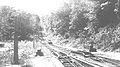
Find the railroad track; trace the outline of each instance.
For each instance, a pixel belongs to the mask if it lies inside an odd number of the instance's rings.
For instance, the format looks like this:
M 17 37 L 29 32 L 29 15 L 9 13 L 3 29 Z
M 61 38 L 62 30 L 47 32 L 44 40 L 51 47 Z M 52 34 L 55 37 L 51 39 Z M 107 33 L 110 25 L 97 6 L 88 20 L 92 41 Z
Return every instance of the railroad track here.
M 71 61 L 70 57 L 65 54 L 61 52 L 59 52 L 45 45 L 52 53 L 65 67 L 84 67 L 79 64 L 75 62 L 77 64 L 75 64 Z
M 49 48 L 52 53 L 53 54 L 57 57 L 60 62 L 66 67 L 109 67 L 109 66 L 102 65 L 105 63 L 114 65 L 110 67 L 119 67 L 120 67 L 120 62 L 116 62 L 118 61 L 114 62 L 116 61 L 110 59 L 108 58 L 98 56 L 94 56 L 94 54 L 88 53 L 88 56 L 86 56 L 85 52 L 81 51 L 81 53 L 79 52 L 78 54 L 75 50 L 76 53 L 72 52 L 74 53 L 71 53 L 72 50 L 57 46 L 56 46 L 52 44 L 50 44 L 50 46 L 46 45 L 48 48 L 48 50 Z M 66 56 L 60 56 L 59 52 L 60 54 L 60 52 L 64 54 L 66 54 Z M 56 48 L 60 50 L 53 49 Z M 63 57 L 61 59 L 58 57 Z M 83 60 L 85 59 L 90 59 L 88 60 Z M 90 62 L 90 61 L 94 61 L 95 62 Z M 53 46 L 55 48 L 52 48 Z M 83 57 L 83 59 L 80 58 Z M 72 54 L 74 55 L 69 55 Z M 52 47 L 50 47 L 51 45 Z M 68 58 L 69 56 L 69 60 Z
M 62 52 L 57 51 L 51 48 L 46 45 L 44 46 L 47 47 L 58 60 L 66 67 L 86 67 L 84 66 L 75 59 L 70 57 L 71 56 L 66 56 L 68 55 Z
M 107 62 L 112 64 L 115 65 L 117 66 L 115 67 L 120 67 L 120 61 L 118 60 L 116 60 L 104 57 L 98 56 L 96 56 L 102 59 L 104 61 L 102 62 Z
M 89 62 L 85 60 L 81 59 L 78 57 L 76 57 L 68 54 L 71 54 L 71 50 L 69 49 L 67 49 L 62 47 L 56 46 L 52 44 L 49 45 L 53 45 L 51 46 L 55 47 L 64 53 L 73 58 L 77 60 L 78 62 L 78 60 L 82 62 L 81 64 L 88 65 L 84 67 L 103 67 L 99 65 L 94 63 Z M 80 62 L 79 61 L 79 63 L 80 63 Z
M 95 67 L 91 65 L 76 59 L 72 57 L 67 55 L 67 54 L 61 52 L 57 53 L 59 54 L 59 57 L 57 57 L 60 62 L 66 67 Z M 55 54 L 55 53 L 54 52 L 54 54 Z M 58 56 L 58 55 L 57 54 L 57 56 Z
M 56 50 L 49 47 L 50 46 L 45 45 L 52 53 L 55 57 L 56 56 L 57 59 L 66 67 L 101 67 L 99 66 L 98 66 L 90 64 L 87 63 L 79 60 L 74 57 L 75 58 L 71 57 L 73 56 L 67 55 L 68 53 L 63 52 L 65 51 L 62 52 Z M 62 47 L 61 49 L 63 50 Z M 69 50 L 66 51 L 67 52 Z
M 94 62 L 93 64 L 97 65 L 96 64 L 102 65 L 101 66 L 106 67 L 106 66 L 104 66 L 103 64 L 108 64 L 111 65 L 111 67 L 120 67 L 120 61 L 119 60 L 114 60 L 114 59 L 106 58 L 107 57 L 95 56 L 94 54 L 89 54 L 89 56 L 86 57 L 86 58 L 91 59 L 91 62 L 93 60 L 93 61 L 96 61 L 96 62 Z M 79 52 L 77 53 L 77 52 L 73 52 L 74 54 L 77 54 L 85 57 L 84 55 L 84 52 L 82 53 Z M 110 67 L 108 66 L 108 67 Z M 96 62 L 97 62 L 97 63 Z M 96 63 L 96 64 L 95 63 Z

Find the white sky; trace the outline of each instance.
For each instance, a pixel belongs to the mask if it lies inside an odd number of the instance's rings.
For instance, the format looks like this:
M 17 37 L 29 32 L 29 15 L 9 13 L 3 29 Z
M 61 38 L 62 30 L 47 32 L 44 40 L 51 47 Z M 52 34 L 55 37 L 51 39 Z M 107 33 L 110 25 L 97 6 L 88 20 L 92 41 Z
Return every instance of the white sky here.
M 64 0 L 0 0 L 0 6 L 9 6 L 13 7 L 18 10 L 19 10 L 19 9 L 27 12 L 36 14 L 40 15 L 44 15 L 48 14 L 53 11 L 56 10 L 63 5 Z

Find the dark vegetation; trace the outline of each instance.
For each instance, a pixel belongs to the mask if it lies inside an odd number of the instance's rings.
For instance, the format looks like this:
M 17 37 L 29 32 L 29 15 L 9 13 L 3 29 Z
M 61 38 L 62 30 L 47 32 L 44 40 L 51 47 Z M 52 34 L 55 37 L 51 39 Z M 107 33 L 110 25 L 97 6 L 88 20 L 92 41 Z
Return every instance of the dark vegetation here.
M 52 13 L 51 16 L 47 17 L 43 17 L 42 20 L 46 21 L 48 25 L 48 26 L 45 27 L 47 32 L 50 32 L 47 34 L 53 34 L 52 38 L 53 37 L 59 37 L 58 41 L 56 42 L 63 42 L 60 44 L 68 44 L 68 45 L 72 42 L 73 42 L 72 45 L 73 47 L 77 47 L 78 48 L 82 46 L 83 47 L 88 49 L 87 46 L 91 43 L 89 42 L 93 42 L 94 47 L 101 50 L 106 51 L 119 51 L 119 41 L 120 41 L 119 37 L 120 33 L 119 34 L 120 24 L 120 20 L 119 15 L 120 11 L 119 7 L 119 0 L 73 0 L 68 3 L 65 3 L 63 7 L 57 11 Z M 48 19 L 45 19 L 46 18 Z
M 41 36 L 42 27 L 40 25 L 40 19 L 38 15 L 36 15 L 28 13 L 21 11 L 15 10 L 14 8 L 6 6 L 4 6 L 0 8 L 0 41 L 4 41 L 13 40 L 14 38 L 14 31 L 15 33 L 14 29 L 15 31 L 14 27 L 15 23 L 18 23 L 18 28 L 17 33 L 18 31 L 18 38 L 19 36 L 18 40 L 30 40 L 32 41 L 34 36 L 37 35 L 37 36 Z

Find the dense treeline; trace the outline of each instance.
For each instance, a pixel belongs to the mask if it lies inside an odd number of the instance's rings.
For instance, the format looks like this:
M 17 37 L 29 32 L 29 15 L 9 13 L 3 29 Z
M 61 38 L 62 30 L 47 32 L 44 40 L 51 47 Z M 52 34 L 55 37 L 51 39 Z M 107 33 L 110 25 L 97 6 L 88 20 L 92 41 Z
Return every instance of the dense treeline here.
M 39 35 L 41 33 L 42 29 L 42 27 L 40 25 L 40 19 L 38 15 L 31 14 L 23 11 L 15 10 L 14 8 L 7 6 L 4 6 L 0 7 L 0 41 L 13 40 L 14 38 L 15 27 L 15 23 L 18 23 L 17 27 L 18 27 L 17 33 L 18 33 L 19 40 L 33 40 L 33 38 L 35 35 Z
M 94 42 L 96 48 L 101 49 L 107 51 L 107 50 L 111 50 L 112 51 L 117 49 L 120 47 L 119 43 L 120 39 L 119 40 L 120 32 L 119 33 L 120 25 L 120 17 L 119 0 L 70 0 L 69 2 L 65 2 L 63 6 L 58 10 L 52 13 L 51 14 L 50 16 L 46 16 L 40 17 L 37 15 L 32 14 L 21 11 L 15 10 L 15 9 L 10 7 L 4 6 L 0 8 L 0 40 L 2 41 L 9 40 L 13 40 L 14 38 L 15 27 L 15 23 L 18 23 L 18 31 L 16 31 L 20 34 L 18 34 L 19 40 L 32 40 L 36 38 L 39 39 L 43 37 L 44 38 L 43 34 L 44 36 L 45 34 L 45 38 L 52 39 L 52 38 L 56 40 L 55 41 L 53 41 L 57 43 L 62 42 L 66 44 L 72 44 L 72 46 L 81 46 L 81 45 L 86 48 L 86 46 L 88 46 L 90 42 Z M 65 42 L 63 41 L 59 41 L 61 40 L 65 40 Z M 69 41 L 66 41 L 67 40 Z M 72 42 L 74 43 L 71 43 Z
M 66 42 L 70 43 L 72 37 L 72 41 L 74 38 L 76 42 L 77 40 L 77 46 L 83 44 L 89 44 L 89 42 L 94 42 L 96 48 L 100 49 L 104 49 L 106 51 L 111 49 L 112 50 L 118 49 L 120 46 L 118 42 L 120 41 L 119 38 L 119 25 L 120 20 L 119 15 L 120 11 L 119 10 L 119 0 L 70 0 L 69 3 L 64 3 L 64 6 L 62 8 L 57 11 L 52 13 L 51 16 L 47 17 L 47 19 L 45 20 L 46 16 L 42 19 L 44 23 L 46 20 L 45 27 L 46 32 L 49 32 L 53 34 L 53 36 L 58 37 L 59 37 L 58 40 L 61 36 L 62 39 L 68 39 L 68 41 Z M 72 44 L 74 45 L 73 42 Z

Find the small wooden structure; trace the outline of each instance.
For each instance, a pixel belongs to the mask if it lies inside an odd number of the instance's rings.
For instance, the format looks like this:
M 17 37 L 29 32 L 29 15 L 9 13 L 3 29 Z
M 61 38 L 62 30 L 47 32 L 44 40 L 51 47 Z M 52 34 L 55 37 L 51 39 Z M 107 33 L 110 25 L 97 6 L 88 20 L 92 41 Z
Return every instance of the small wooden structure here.
M 37 51 L 35 56 L 44 56 L 43 52 L 40 50 L 42 49 L 38 50 Z
M 90 42 L 91 46 L 90 44 L 89 52 L 97 52 L 96 48 L 93 47 L 93 44 L 96 44 L 94 42 Z
M 0 44 L 0 48 L 5 46 L 4 45 L 4 44 Z

